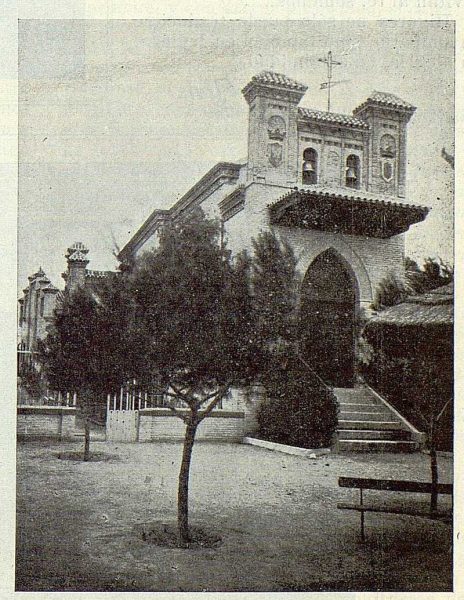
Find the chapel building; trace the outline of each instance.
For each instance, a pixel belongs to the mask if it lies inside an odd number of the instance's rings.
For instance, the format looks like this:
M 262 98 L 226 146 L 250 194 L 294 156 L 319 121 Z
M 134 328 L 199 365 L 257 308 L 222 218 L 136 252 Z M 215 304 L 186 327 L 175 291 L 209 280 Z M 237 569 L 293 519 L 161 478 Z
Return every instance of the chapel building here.
M 19 305 L 18 326 L 18 350 L 25 352 L 33 352 L 37 350 L 38 341 L 46 338 L 53 320 L 55 310 L 63 300 L 63 291 L 53 285 L 41 267 L 36 273 L 28 277 L 28 286 L 23 289 L 23 295 L 18 301 Z M 67 260 L 67 270 L 61 274 L 65 282 L 65 291 L 72 292 L 81 287 L 93 287 L 97 281 L 107 276 L 111 272 L 91 270 L 87 268 L 89 261 L 87 257 L 89 250 L 82 242 L 76 242 L 67 249 L 65 256 Z
M 244 163 L 218 163 L 168 210 L 155 210 L 120 252 L 123 261 L 156 247 L 161 229 L 166 222 L 179 220 L 199 205 L 207 216 L 220 219 L 227 246 L 234 252 L 252 248 L 252 240 L 262 231 L 272 229 L 292 246 L 298 261 L 297 268 L 301 277 L 300 304 L 302 348 L 309 350 L 316 370 L 328 384 L 338 387 L 351 386 L 354 380 L 356 325 L 362 309 L 368 314 L 378 285 L 389 274 L 404 277 L 404 235 L 410 226 L 423 220 L 429 211 L 426 207 L 410 205 L 406 200 L 406 144 L 408 123 L 415 111 L 414 106 L 392 94 L 375 91 L 349 115 L 321 111 L 298 106 L 308 87 L 284 75 L 266 71 L 252 78 L 242 91 L 249 108 L 248 157 Z

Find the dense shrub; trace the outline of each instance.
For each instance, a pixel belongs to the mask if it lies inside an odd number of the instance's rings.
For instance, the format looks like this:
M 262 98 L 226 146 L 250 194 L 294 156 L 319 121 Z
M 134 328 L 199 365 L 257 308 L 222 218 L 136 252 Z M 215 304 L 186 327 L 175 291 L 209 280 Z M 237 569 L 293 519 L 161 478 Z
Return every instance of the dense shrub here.
M 306 448 L 330 447 L 337 424 L 338 406 L 334 395 L 317 376 L 297 359 L 289 366 L 288 361 L 276 365 L 270 370 L 265 382 L 267 397 L 260 405 L 257 415 L 259 429 L 258 434 L 261 438 L 274 442 Z
M 32 365 L 25 363 L 18 368 L 18 386 L 22 393 L 34 401 L 38 401 L 46 394 L 46 381 L 42 374 Z
M 453 352 L 451 331 L 441 332 L 436 331 L 434 336 L 425 328 L 409 328 L 407 332 L 386 326 L 366 327 L 365 335 L 372 346 L 373 353 L 369 365 L 364 365 L 363 374 L 365 380 L 388 400 L 405 417 L 421 431 L 428 433 L 430 418 L 439 415 L 444 404 L 453 397 Z M 435 441 L 438 450 L 453 450 L 453 405 L 451 401 L 436 424 Z

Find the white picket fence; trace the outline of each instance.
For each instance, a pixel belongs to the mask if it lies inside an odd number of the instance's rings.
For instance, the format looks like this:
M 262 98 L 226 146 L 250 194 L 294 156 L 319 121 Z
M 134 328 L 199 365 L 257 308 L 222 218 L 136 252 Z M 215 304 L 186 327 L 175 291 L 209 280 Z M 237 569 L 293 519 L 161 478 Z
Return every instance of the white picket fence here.
M 51 406 L 72 407 L 76 407 L 77 403 L 77 392 L 66 392 L 47 389 L 45 393 L 38 396 L 31 396 L 24 387 L 18 385 L 17 396 L 17 406 Z
M 107 410 L 139 410 L 143 408 L 162 407 L 167 407 L 168 405 L 165 398 L 162 394 L 159 394 L 134 388 L 121 387 L 119 393 L 107 394 Z

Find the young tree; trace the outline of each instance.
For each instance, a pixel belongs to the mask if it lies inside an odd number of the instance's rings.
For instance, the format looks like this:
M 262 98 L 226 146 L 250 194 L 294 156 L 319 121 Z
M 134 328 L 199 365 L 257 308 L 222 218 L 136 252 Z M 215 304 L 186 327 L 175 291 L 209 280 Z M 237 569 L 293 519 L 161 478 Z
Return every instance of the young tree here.
M 296 258 L 290 245 L 285 241 L 280 241 L 274 232 L 265 231 L 259 234 L 257 238 L 253 240 L 253 255 L 251 277 L 256 334 L 260 344 L 264 352 L 271 355 L 281 347 L 294 346 L 297 340 L 297 320 L 298 278 L 296 268 Z
M 267 440 L 313 448 L 330 443 L 337 423 L 337 406 L 335 396 L 304 359 L 299 349 L 300 321 L 298 296 L 299 278 L 296 268 L 296 259 L 291 246 L 285 241 L 280 241 L 273 231 L 261 233 L 253 243 L 252 280 L 254 319 L 257 343 L 261 349 L 261 360 L 258 365 L 260 379 L 267 391 L 267 398 L 260 406 L 257 414 L 260 434 Z
M 132 370 L 132 358 L 134 354 L 127 345 L 126 331 L 131 321 L 131 305 L 127 292 L 127 284 L 118 275 L 114 275 L 94 289 L 79 288 L 72 293 L 66 293 L 62 303 L 56 310 L 51 331 L 40 347 L 40 361 L 50 386 L 56 389 L 77 392 L 77 407 L 84 421 L 84 445 L 83 460 L 88 461 L 90 457 L 90 425 L 106 407 L 106 394 L 119 388 Z
M 443 421 L 450 417 L 453 408 L 452 387 L 453 376 L 452 365 L 439 364 L 430 360 L 418 358 L 415 362 L 415 368 L 410 376 L 409 387 L 414 395 L 415 403 L 415 409 L 426 435 L 426 443 L 429 451 L 432 487 L 431 504 L 431 512 L 436 512 L 438 496 L 436 486 L 438 482 L 437 445 Z
M 149 377 L 171 401 L 170 410 L 184 421 L 186 427 L 178 487 L 178 529 L 180 545 L 187 548 L 190 541 L 188 506 L 189 474 L 195 436 L 199 425 L 227 394 L 232 383 L 239 381 L 247 374 L 251 338 L 248 332 L 250 324 L 248 289 L 246 279 L 247 267 L 243 262 L 236 266 L 231 262 L 230 254 L 219 245 L 219 227 L 215 222 L 206 220 L 201 213 L 196 213 L 180 223 L 166 226 L 161 235 L 158 249 L 146 254 L 135 269 L 132 282 L 138 320 L 146 335 L 145 370 L 135 376 L 140 380 Z
M 363 333 L 373 349 L 372 358 L 364 373 L 368 382 L 389 400 L 412 424 L 425 433 L 427 446 L 430 456 L 430 468 L 432 484 L 436 484 L 438 480 L 437 448 L 452 449 L 453 413 L 453 385 L 454 381 L 452 351 L 452 332 L 435 330 L 435 336 L 430 328 L 420 327 L 404 329 L 385 324 L 368 323 Z M 435 488 L 431 498 L 431 512 L 437 509 L 437 496 Z

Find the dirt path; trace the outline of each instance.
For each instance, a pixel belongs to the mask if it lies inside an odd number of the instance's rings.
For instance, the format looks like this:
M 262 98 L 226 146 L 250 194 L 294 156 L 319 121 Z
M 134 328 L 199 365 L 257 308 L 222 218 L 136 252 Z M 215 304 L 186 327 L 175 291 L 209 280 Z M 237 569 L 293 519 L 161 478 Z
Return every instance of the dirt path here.
M 179 550 L 149 546 L 135 535 L 134 525 L 155 520 L 174 521 L 176 514 L 176 488 L 181 449 L 179 444 L 121 444 L 93 443 L 94 450 L 115 456 L 110 461 L 84 463 L 59 460 L 55 454 L 79 448 L 74 444 L 47 444 L 36 442 L 18 446 L 17 590 L 136 591 L 277 591 L 353 590 L 444 591 L 451 589 L 450 527 L 423 519 L 372 514 L 366 517 L 368 541 L 363 545 L 358 541 L 359 517 L 336 509 L 338 500 L 354 498 L 356 491 L 338 489 L 337 480 L 341 474 L 428 480 L 428 458 L 422 455 L 338 455 L 313 460 L 279 454 L 251 446 L 200 443 L 195 446 L 191 477 L 191 522 L 212 528 L 223 536 L 223 545 L 214 549 Z M 451 481 L 451 460 L 441 458 L 441 481 Z M 426 499 L 409 495 L 407 501 L 422 502 Z

